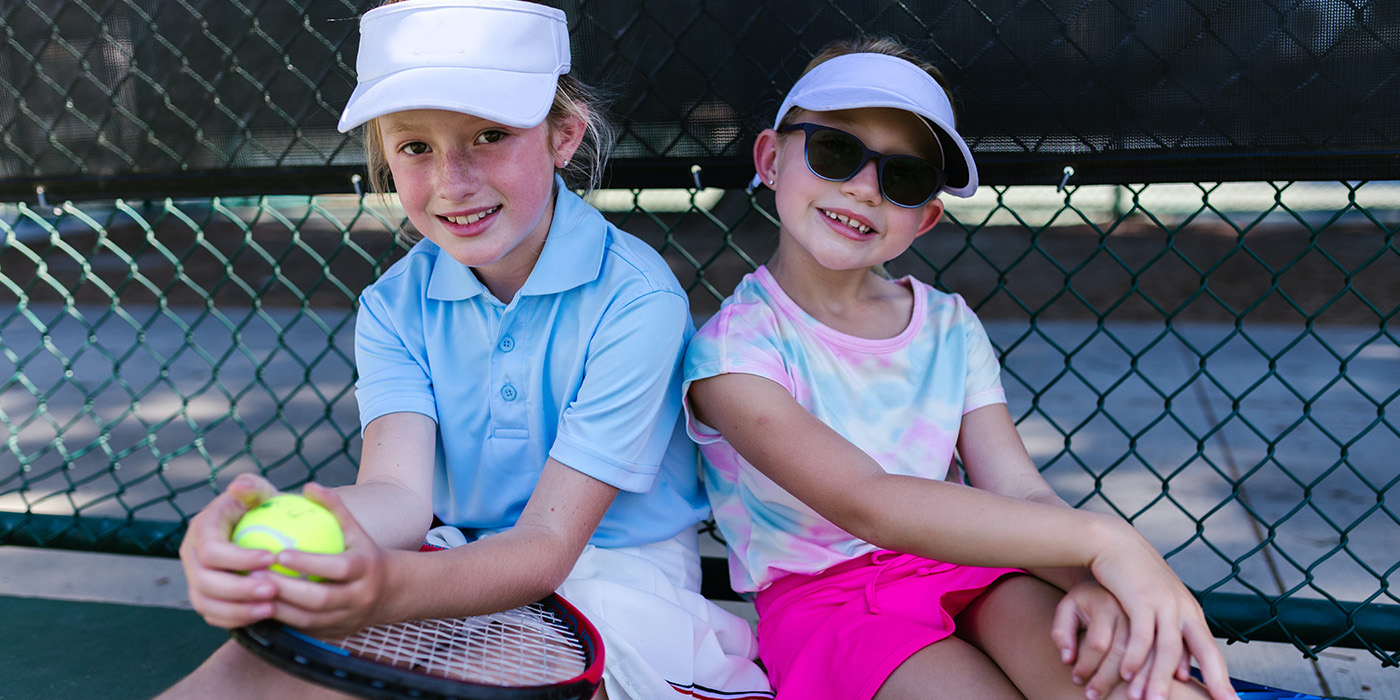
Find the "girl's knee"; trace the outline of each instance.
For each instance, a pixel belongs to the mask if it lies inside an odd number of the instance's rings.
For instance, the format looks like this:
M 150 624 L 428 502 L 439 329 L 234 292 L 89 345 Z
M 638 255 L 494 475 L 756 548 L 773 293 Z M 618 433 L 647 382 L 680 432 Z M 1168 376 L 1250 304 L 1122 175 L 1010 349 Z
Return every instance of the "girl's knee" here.
M 1049 625 L 1053 619 L 1055 608 L 1064 592 L 1042 580 L 1026 574 L 1004 576 L 994 583 L 962 610 L 955 618 L 958 636 L 985 650 L 984 640 L 1004 628 L 1025 629 L 1043 627 L 1048 639 Z
M 1173 679 L 1168 689 L 1167 700 L 1208 700 L 1211 696 L 1204 686 L 1193 680 L 1184 682 Z M 1106 700 L 1131 700 L 1128 691 L 1129 683 L 1119 683 L 1108 695 Z
M 899 665 L 886 679 L 874 696 L 874 700 L 889 700 L 907 698 L 974 698 L 994 700 L 1026 700 L 1014 684 L 998 666 L 981 651 L 957 637 L 947 637 L 916 652 Z

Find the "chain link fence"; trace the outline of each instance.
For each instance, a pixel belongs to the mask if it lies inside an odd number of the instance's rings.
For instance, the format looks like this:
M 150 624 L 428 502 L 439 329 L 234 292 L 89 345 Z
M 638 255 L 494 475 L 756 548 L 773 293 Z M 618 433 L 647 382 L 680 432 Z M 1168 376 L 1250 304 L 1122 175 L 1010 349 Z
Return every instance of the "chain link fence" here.
M 987 185 L 890 267 L 963 294 L 984 320 L 1002 358 L 1010 408 L 1038 465 L 1068 501 L 1133 520 L 1196 590 L 1221 637 L 1292 642 L 1309 655 L 1333 645 L 1366 648 L 1386 665 L 1400 664 L 1400 599 L 1391 586 L 1397 574 L 1400 341 L 1391 325 L 1400 306 L 1400 104 L 1400 5 L 1359 0 L 1267 2 L 674 2 L 566 3 L 580 73 L 613 87 L 624 133 L 606 188 L 593 201 L 666 255 L 702 321 L 743 274 L 767 259 L 777 236 L 771 197 L 743 193 L 750 142 L 810 54 L 829 39 L 866 31 L 895 34 L 920 47 L 951 75 Z M 395 204 L 354 194 L 361 144 L 333 127 L 351 84 L 359 2 L 268 0 L 0 0 L 0 523 L 0 543 L 173 555 L 186 520 L 237 472 L 259 471 L 281 486 L 353 481 L 360 440 L 353 391 L 353 316 L 356 294 L 401 254 Z

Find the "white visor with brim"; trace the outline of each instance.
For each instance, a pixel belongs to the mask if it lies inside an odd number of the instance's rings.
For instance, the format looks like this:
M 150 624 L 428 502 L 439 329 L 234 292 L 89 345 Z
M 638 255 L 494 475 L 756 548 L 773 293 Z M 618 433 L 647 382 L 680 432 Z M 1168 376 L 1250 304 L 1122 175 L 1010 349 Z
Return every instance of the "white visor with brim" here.
M 528 128 L 541 124 L 553 104 L 558 77 L 570 70 L 570 50 L 565 14 L 560 10 L 520 0 L 409 0 L 369 10 L 361 19 L 361 37 L 356 66 L 358 81 L 337 126 L 342 133 L 389 113 L 415 109 L 442 109 L 468 114 L 512 127 Z
M 894 56 L 874 53 L 844 54 L 823 62 L 800 78 L 787 95 L 774 121 L 774 129 L 778 128 L 784 116 L 794 107 L 816 112 L 878 107 L 900 109 L 916 114 L 928 122 L 939 139 L 944 157 L 942 166 L 950 178 L 943 191 L 958 197 L 970 197 L 978 187 L 977 169 L 970 150 L 956 129 L 954 112 L 946 92 L 931 75 L 908 61 Z M 753 187 L 761 182 L 756 176 Z

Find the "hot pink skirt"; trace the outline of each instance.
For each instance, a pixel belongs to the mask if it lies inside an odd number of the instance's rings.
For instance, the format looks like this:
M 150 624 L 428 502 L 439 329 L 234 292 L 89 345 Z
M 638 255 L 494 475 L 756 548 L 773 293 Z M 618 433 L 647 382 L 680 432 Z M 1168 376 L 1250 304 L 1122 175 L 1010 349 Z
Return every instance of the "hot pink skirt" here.
M 787 575 L 756 595 L 759 653 L 780 700 L 869 700 L 899 665 L 922 648 L 950 636 L 955 630 L 954 617 L 1003 575 L 1022 573 L 1019 569 L 967 567 L 889 551 L 880 551 L 843 563 L 817 575 Z

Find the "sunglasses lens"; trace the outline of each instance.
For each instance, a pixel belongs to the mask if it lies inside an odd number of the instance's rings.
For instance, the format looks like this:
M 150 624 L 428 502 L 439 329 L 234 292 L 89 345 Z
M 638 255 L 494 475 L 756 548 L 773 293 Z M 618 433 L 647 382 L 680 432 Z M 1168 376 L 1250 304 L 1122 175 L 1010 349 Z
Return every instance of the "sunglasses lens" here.
M 865 145 L 853 135 L 835 129 L 818 127 L 808 124 L 789 128 L 803 128 L 807 131 L 806 156 L 809 168 L 818 176 L 831 181 L 845 181 L 853 177 L 864 166 L 867 155 L 879 155 L 867 151 Z M 927 202 L 946 182 L 946 175 L 931 163 L 911 156 L 892 156 L 885 160 L 880 172 L 880 185 L 883 196 L 895 204 L 907 207 L 918 207 Z
M 904 206 L 915 207 L 924 204 L 943 184 L 945 179 L 937 169 L 928 162 L 908 156 L 897 156 L 892 158 L 885 164 L 881 179 L 881 188 L 884 194 L 890 201 Z
M 820 129 L 810 134 L 806 146 L 806 155 L 809 167 L 817 175 L 828 180 L 843 181 L 855 175 L 862 164 L 861 160 L 864 154 L 864 146 L 853 136 L 839 131 L 828 129 Z

